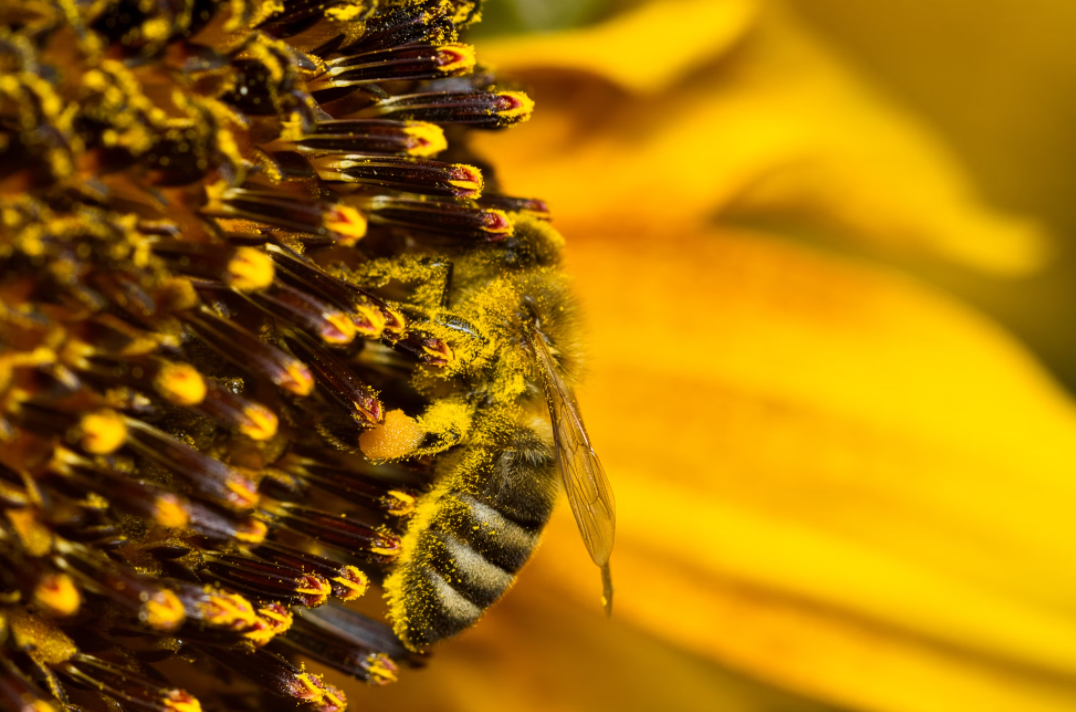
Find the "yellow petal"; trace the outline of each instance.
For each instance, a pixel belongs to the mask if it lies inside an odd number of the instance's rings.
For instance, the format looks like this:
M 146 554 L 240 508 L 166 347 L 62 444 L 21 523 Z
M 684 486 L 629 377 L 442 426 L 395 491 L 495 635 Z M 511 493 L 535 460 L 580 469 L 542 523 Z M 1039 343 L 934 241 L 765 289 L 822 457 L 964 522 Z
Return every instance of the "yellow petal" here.
M 594 73 L 631 90 L 648 92 L 662 89 L 685 73 L 707 62 L 728 49 L 748 28 L 759 3 L 755 0 L 665 0 L 659 3 L 644 4 L 634 11 L 621 15 L 595 28 L 567 31 L 551 35 L 513 36 L 483 43 L 481 50 L 482 59 L 502 72 L 536 66 Z
M 594 377 L 580 396 L 588 426 L 618 495 L 618 539 L 612 562 L 617 586 L 616 615 L 698 653 L 777 684 L 859 709 L 921 712 L 1070 710 L 1076 699 L 1076 572 L 1071 564 L 1071 542 L 1076 534 L 1076 413 L 1024 351 L 990 323 L 904 277 L 814 253 L 774 239 L 725 232 L 640 234 L 623 224 L 609 236 L 572 242 L 570 272 L 584 276 L 579 285 L 591 327 Z M 598 610 L 599 581 L 563 509 L 536 563 L 537 578 Z
M 826 712 L 830 707 L 810 702 L 728 670 L 631 626 L 621 617 L 609 621 L 589 607 L 578 606 L 557 590 L 544 585 L 533 570 L 524 570 L 516 587 L 477 627 L 435 650 L 429 666 L 419 671 L 404 671 L 398 684 L 375 688 L 352 683 L 345 691 L 352 709 L 427 710 L 442 712 L 589 712 L 608 709 L 620 712 L 651 712 L 659 709 L 680 712 Z
M 716 215 L 795 221 L 808 230 L 835 233 L 889 249 L 922 251 L 996 274 L 1020 274 L 1039 268 L 1044 257 L 1044 239 L 1037 224 L 984 206 L 960 163 L 930 129 L 875 88 L 866 85 L 778 3 L 769 3 L 732 53 L 719 46 L 712 61 L 660 94 L 639 97 L 589 75 L 569 76 L 541 71 L 559 66 L 536 48 L 514 67 L 533 88 L 539 107 L 531 124 L 511 132 L 482 137 L 478 147 L 497 158 L 507 187 L 546 198 L 558 215 L 596 227 L 616 213 L 654 225 L 711 220 Z M 604 53 L 615 58 L 630 57 L 641 38 L 625 32 L 608 37 L 598 30 Z M 679 34 L 645 34 L 655 61 L 681 44 Z

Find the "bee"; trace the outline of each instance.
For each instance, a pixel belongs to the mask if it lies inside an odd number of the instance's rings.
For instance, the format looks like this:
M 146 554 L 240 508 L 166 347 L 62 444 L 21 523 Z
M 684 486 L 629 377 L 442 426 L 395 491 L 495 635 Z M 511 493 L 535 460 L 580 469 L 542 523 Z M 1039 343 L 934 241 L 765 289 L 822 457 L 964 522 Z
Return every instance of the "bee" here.
M 475 411 L 467 444 L 444 458 L 446 472 L 422 501 L 404 539 L 397 567 L 384 583 L 396 636 L 407 646 L 419 651 L 474 624 L 507 590 L 536 547 L 554 506 L 561 480 L 590 557 L 602 571 L 604 608 L 611 612 L 612 585 L 609 561 L 615 534 L 615 498 L 603 468 L 593 449 L 569 381 L 579 361 L 573 337 L 576 329 L 575 304 L 558 265 L 561 237 L 542 221 L 516 216 L 516 232 L 494 260 L 488 253 L 465 257 L 453 265 L 454 285 L 445 291 L 458 297 L 458 307 L 449 311 L 459 322 L 481 324 L 488 344 L 474 360 L 483 365 L 464 369 L 458 385 Z

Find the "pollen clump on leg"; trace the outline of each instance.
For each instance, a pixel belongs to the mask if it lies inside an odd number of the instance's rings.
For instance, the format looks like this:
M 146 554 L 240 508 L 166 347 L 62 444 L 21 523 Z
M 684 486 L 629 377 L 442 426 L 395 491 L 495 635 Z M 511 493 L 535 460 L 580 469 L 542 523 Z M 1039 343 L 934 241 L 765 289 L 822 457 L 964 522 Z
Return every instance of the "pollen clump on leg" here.
M 425 432 L 420 425 L 401 410 L 397 409 L 387 413 L 383 423 L 362 434 L 359 439 L 359 447 L 369 460 L 379 461 L 399 459 L 410 455 L 423 439 Z

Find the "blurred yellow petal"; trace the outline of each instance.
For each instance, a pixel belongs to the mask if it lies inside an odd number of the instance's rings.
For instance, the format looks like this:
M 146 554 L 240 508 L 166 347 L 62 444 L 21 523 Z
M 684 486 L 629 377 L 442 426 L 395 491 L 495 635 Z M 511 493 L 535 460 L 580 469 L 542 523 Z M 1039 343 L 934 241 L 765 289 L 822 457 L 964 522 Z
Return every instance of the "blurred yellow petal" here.
M 532 86 L 540 107 L 532 124 L 517 131 L 484 137 L 479 145 L 492 155 L 513 155 L 502 172 L 508 185 L 547 198 L 558 215 L 594 227 L 614 213 L 631 213 L 653 226 L 687 221 L 695 225 L 724 213 L 757 218 L 794 218 L 811 229 L 838 233 L 894 249 L 918 249 L 993 273 L 1020 274 L 1039 268 L 1044 257 L 1044 240 L 1038 225 L 983 205 L 967 175 L 943 143 L 911 114 L 862 81 L 779 4 L 771 1 L 754 18 L 754 24 L 732 51 L 723 43 L 711 52 L 712 59 L 658 95 L 636 96 L 615 72 L 602 81 L 588 74 L 571 77 L 545 70 L 562 67 L 571 59 L 565 47 L 583 47 L 588 32 L 599 39 L 605 56 L 628 59 L 637 56 L 640 37 L 632 17 L 589 31 L 574 31 L 562 47 L 557 34 L 548 38 L 550 53 L 535 47 L 510 66 Z M 648 60 L 681 56 L 693 33 L 646 33 Z M 581 65 L 593 72 L 596 65 L 583 55 Z
M 809 252 L 778 240 L 713 231 L 701 234 L 639 234 L 620 223 L 610 233 L 571 242 L 571 272 L 587 276 L 579 285 L 592 328 L 594 376 L 581 398 L 590 429 L 617 489 L 619 520 L 615 568 L 618 616 L 703 655 L 804 693 L 867 710 L 938 711 L 1063 710 L 1076 704 L 1076 587 L 1070 552 L 1076 529 L 1076 412 L 1028 356 L 994 326 L 907 278 Z M 598 582 L 563 510 L 536 565 L 536 577 L 598 608 Z
M 626 13 L 592 29 L 566 31 L 551 36 L 533 35 L 490 41 L 482 47 L 483 61 L 509 72 L 517 68 L 538 67 L 592 72 L 631 90 L 644 92 L 662 90 L 686 73 L 708 62 L 731 46 L 749 28 L 758 4 L 755 0 L 667 0 L 644 5 L 634 12 Z
M 435 710 L 439 712 L 590 712 L 607 709 L 622 712 L 651 712 L 658 709 L 687 712 L 825 712 L 831 708 L 735 674 L 699 656 L 627 624 L 623 618 L 608 620 L 591 606 L 578 606 L 555 588 L 543 585 L 536 568 L 526 568 L 512 592 L 476 627 L 436 651 L 428 667 L 418 672 L 403 671 L 399 684 L 377 689 L 353 684 L 346 692 L 353 709 L 400 710 Z M 559 555 L 548 546 L 543 548 L 545 555 Z

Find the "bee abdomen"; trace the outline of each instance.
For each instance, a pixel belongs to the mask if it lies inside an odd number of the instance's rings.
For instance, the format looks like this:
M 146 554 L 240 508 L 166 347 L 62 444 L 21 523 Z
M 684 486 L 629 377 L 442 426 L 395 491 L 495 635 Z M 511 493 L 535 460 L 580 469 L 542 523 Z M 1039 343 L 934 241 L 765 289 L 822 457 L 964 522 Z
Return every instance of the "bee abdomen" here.
M 465 508 L 466 515 L 453 522 L 446 522 L 452 534 L 468 544 L 475 551 L 491 563 L 512 575 L 516 574 L 527 561 L 537 544 L 548 516 L 536 524 L 521 524 L 471 495 L 462 495 L 458 499 Z
M 398 566 L 386 583 L 396 633 L 407 646 L 419 650 L 470 627 L 511 585 L 515 576 L 536 547 L 555 500 L 556 486 L 551 449 L 529 429 L 521 429 L 494 458 L 485 459 L 486 466 L 456 472 L 428 504 L 433 510 L 423 526 L 410 533 Z

